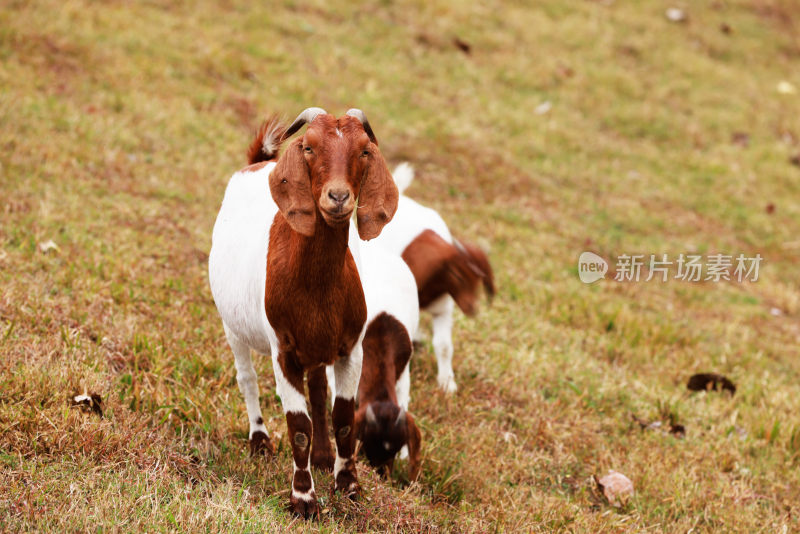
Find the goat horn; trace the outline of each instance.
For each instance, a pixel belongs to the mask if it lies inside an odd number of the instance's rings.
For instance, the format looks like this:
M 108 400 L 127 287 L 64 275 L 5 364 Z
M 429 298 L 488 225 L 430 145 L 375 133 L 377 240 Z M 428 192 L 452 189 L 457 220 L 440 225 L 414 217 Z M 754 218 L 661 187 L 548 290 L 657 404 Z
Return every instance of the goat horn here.
M 310 107 L 302 111 L 294 121 L 287 129 L 283 136 L 283 139 L 287 139 L 301 128 L 304 124 L 310 124 L 319 114 L 328 114 L 324 109 L 317 107 Z
M 355 108 L 350 108 L 346 113 L 346 115 L 356 118 L 360 121 L 371 141 L 377 145 L 378 143 L 373 131 L 365 114 L 362 110 Z

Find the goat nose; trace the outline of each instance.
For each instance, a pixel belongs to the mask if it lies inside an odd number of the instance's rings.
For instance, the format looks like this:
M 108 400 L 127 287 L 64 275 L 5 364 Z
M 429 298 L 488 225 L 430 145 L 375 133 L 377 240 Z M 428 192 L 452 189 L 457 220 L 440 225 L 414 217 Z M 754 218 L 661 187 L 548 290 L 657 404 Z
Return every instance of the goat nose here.
M 338 204 L 342 204 L 348 199 L 350 195 L 349 191 L 329 191 L 328 195 L 330 199 L 334 201 Z

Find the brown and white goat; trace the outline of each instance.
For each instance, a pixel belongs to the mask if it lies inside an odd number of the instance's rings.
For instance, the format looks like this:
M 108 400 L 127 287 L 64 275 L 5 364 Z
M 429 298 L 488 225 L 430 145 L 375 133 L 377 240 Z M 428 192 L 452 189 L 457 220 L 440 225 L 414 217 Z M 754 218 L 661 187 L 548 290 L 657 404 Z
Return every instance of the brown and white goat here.
M 433 346 L 438 365 L 437 383 L 444 391 L 451 393 L 457 390 L 452 366 L 453 348 L 452 335 L 454 304 L 470 317 L 476 313 L 480 285 L 491 299 L 495 292 L 493 272 L 486 254 L 476 246 L 461 242 L 453 237 L 441 216 L 434 210 L 421 205 L 402 193 L 413 179 L 413 168 L 406 162 L 395 168 L 394 177 L 401 194 L 397 211 L 392 223 L 388 225 L 376 242 L 389 251 L 402 256 L 412 271 L 416 280 L 420 307 L 433 315 Z
M 367 310 L 359 274 L 359 239 L 372 240 L 393 217 L 399 195 L 366 117 L 359 109 L 337 119 L 320 108 L 308 108 L 286 129 L 275 119 L 263 126 L 250 152 L 251 165 L 232 175 L 214 228 L 209 263 L 210 286 L 236 363 L 238 383 L 246 402 L 250 424 L 250 451 L 272 453 L 272 446 L 261 414 L 256 376 L 249 349 L 271 354 L 277 389 L 285 413 L 294 466 L 290 504 L 295 513 L 306 516 L 317 513 L 318 506 L 309 464 L 334 468 L 334 489 L 353 496 L 359 492 L 354 459 L 354 407 L 362 360 L 362 346 Z M 332 412 L 336 452 L 334 460 L 327 431 L 325 369 L 332 364 L 338 386 Z M 278 159 L 280 144 L 307 123 L 306 133 L 289 144 Z M 303 376 L 307 375 L 314 425 L 307 411 Z
M 355 417 L 356 436 L 362 443 L 361 449 L 372 466 L 391 475 L 395 455 L 405 446 L 409 448 L 409 481 L 417 480 L 420 469 L 421 433 L 408 409 L 410 397 L 410 376 L 409 367 L 412 350 L 412 338 L 415 334 L 419 324 L 419 305 L 414 277 L 406 263 L 398 256 L 386 251 L 373 241 L 361 245 L 362 267 L 361 272 L 368 312 L 367 328 L 363 342 L 363 361 L 358 393 L 358 406 Z M 335 391 L 335 378 L 329 373 L 331 389 Z

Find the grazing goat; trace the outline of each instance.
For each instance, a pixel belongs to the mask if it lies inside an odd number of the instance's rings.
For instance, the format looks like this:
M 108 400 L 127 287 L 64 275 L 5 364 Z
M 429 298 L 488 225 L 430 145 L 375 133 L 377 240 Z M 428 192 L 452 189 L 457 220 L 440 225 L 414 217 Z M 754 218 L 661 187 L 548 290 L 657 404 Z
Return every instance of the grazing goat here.
M 251 452 L 271 454 L 273 450 L 261 413 L 256 375 L 249 349 L 271 354 L 277 389 L 285 413 L 294 466 L 290 504 L 296 515 L 310 516 L 319 510 L 309 463 L 328 468 L 333 464 L 334 490 L 354 497 L 359 491 L 354 458 L 354 406 L 362 362 L 362 345 L 368 311 L 359 275 L 359 239 L 374 239 L 395 214 L 399 195 L 367 119 L 359 109 L 337 119 L 320 108 L 308 108 L 286 129 L 274 118 L 261 127 L 249 153 L 249 166 L 231 176 L 214 229 L 209 264 L 210 286 L 236 363 L 237 380 L 247 406 Z M 336 455 L 334 463 L 328 436 L 325 407 L 327 392 L 324 369 L 331 364 L 339 387 L 332 408 Z M 305 125 L 309 125 L 304 135 L 290 143 L 277 159 L 281 143 Z M 313 434 L 304 392 L 304 375 L 308 375 L 308 389 L 315 421 Z
M 411 414 L 407 412 L 410 398 L 410 380 L 409 365 L 412 352 L 412 339 L 418 327 L 419 307 L 415 278 L 401 257 L 385 250 L 374 241 L 361 244 L 362 280 L 368 311 L 367 327 L 363 343 L 363 361 L 358 393 L 358 407 L 355 417 L 356 436 L 363 443 L 361 448 L 372 466 L 385 474 L 391 474 L 395 455 L 407 445 L 409 457 L 409 481 L 415 481 L 419 475 L 421 434 Z M 328 376 L 332 391 L 335 391 L 335 379 L 329 371 Z
M 377 242 L 388 250 L 402 257 L 409 266 L 416 280 L 420 307 L 433 315 L 433 345 L 438 365 L 438 385 L 449 394 L 457 390 L 452 367 L 453 346 L 452 334 L 454 303 L 467 315 L 474 315 L 477 310 L 478 289 L 481 282 L 490 299 L 494 294 L 495 289 L 492 270 L 486 254 L 477 247 L 454 239 L 444 221 L 437 212 L 418 203 L 402 194 L 414 178 L 414 170 L 408 163 L 402 163 L 394 170 L 394 179 L 401 194 L 397 211 L 392 223 L 385 228 Z

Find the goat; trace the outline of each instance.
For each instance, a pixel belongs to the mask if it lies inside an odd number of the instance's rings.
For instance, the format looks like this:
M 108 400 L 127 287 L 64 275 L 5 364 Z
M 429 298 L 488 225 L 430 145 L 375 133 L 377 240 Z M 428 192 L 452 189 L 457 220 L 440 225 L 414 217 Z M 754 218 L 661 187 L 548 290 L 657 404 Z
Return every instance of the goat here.
M 246 403 L 250 428 L 249 437 L 251 453 L 274 453 L 261 413 L 256 375 L 249 349 L 271 354 L 277 389 L 285 414 L 294 465 L 290 503 L 293 512 L 306 517 L 319 512 L 310 466 L 333 467 L 334 489 L 354 498 L 360 492 L 354 460 L 354 407 L 362 360 L 362 344 L 368 312 L 359 274 L 359 241 L 376 238 L 397 210 L 398 192 L 365 114 L 354 108 L 338 119 L 319 108 L 308 108 L 286 129 L 275 117 L 263 125 L 249 150 L 249 166 L 231 176 L 213 231 L 209 265 L 210 287 L 236 362 L 238 384 Z M 327 427 L 325 370 L 331 364 L 339 387 L 332 407 L 336 455 L 333 462 Z M 291 141 L 278 159 L 279 145 L 307 123 L 308 127 L 303 137 Z M 314 426 L 308 415 L 303 377 L 307 374 Z
M 451 394 L 457 390 L 452 367 L 453 346 L 452 334 L 454 303 L 467 315 L 474 315 L 477 310 L 478 288 L 481 282 L 490 299 L 495 293 L 493 273 L 486 254 L 479 248 L 453 238 L 445 222 L 437 212 L 422 205 L 402 194 L 414 178 L 413 168 L 406 162 L 396 166 L 393 177 L 401 194 L 393 223 L 387 226 L 376 241 L 386 249 L 403 257 L 416 279 L 420 307 L 433 315 L 433 345 L 437 360 L 438 371 L 437 382 L 444 391 Z
M 386 251 L 374 242 L 361 244 L 362 268 L 361 272 L 368 313 L 367 326 L 363 344 L 363 356 L 362 373 L 358 390 L 358 406 L 355 416 L 355 432 L 370 465 L 384 474 L 391 474 L 395 455 L 407 446 L 409 458 L 409 480 L 414 481 L 419 476 L 421 433 L 408 409 L 410 397 L 410 378 L 409 365 L 412 352 L 412 338 L 416 333 L 419 320 L 419 306 L 415 278 L 401 257 Z M 336 386 L 335 378 L 329 371 L 328 377 L 332 392 Z

